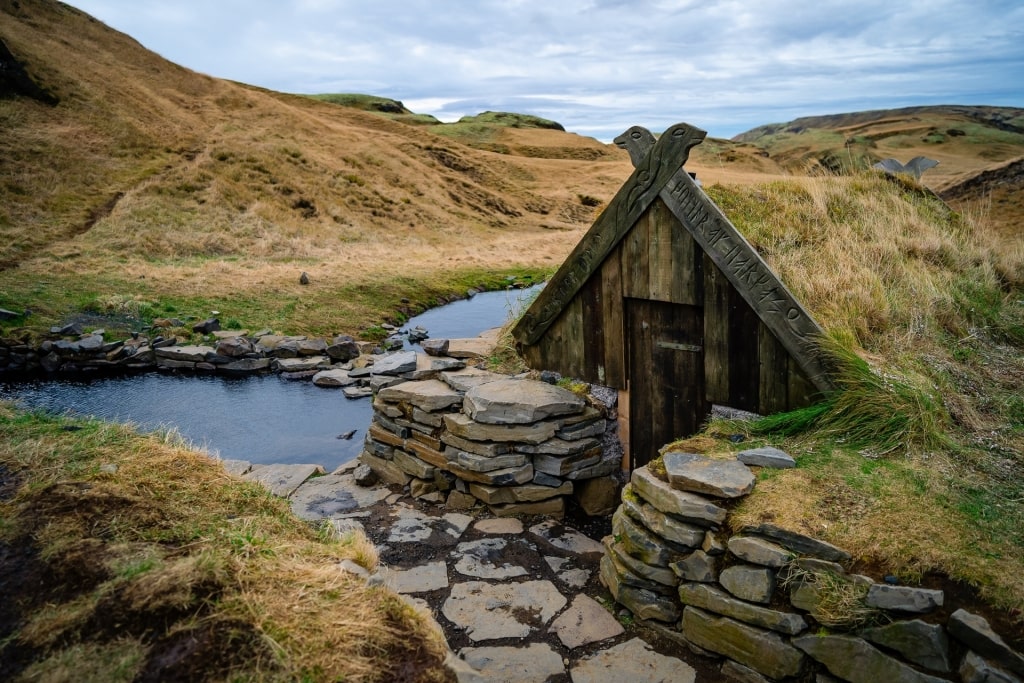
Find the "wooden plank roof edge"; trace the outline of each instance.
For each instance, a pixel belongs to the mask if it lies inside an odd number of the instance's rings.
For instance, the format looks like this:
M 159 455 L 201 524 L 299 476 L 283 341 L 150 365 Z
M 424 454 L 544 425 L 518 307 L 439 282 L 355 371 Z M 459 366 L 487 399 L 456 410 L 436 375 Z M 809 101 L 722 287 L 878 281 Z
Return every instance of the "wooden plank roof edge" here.
M 536 343 L 570 301 L 649 206 L 688 159 L 690 149 L 704 141 L 707 133 L 684 122 L 669 127 L 646 153 L 632 174 L 623 185 L 512 330 L 513 337 L 519 344 L 528 346 Z M 635 126 L 622 135 L 640 128 Z M 636 159 L 630 149 L 634 164 Z

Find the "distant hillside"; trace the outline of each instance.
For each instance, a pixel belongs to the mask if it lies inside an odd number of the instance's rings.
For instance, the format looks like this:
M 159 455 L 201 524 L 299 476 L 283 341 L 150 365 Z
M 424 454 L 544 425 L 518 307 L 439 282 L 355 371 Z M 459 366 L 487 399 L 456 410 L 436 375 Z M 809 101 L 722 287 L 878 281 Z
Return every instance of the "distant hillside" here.
M 849 113 L 804 117 L 785 123 L 767 124 L 735 136 L 734 140 L 744 142 L 754 142 L 763 137 L 783 132 L 800 133 L 805 129 L 816 128 L 837 129 L 896 121 L 924 117 L 960 117 L 973 120 L 980 124 L 1009 132 L 1024 133 L 1024 109 L 982 106 L 937 105 L 909 107 L 897 109 L 877 110 Z
M 940 165 L 924 174 L 922 182 L 949 199 L 958 207 L 989 212 L 994 226 L 1007 235 L 1020 234 L 1020 221 L 1024 216 L 1024 187 L 1020 175 L 1001 171 L 1010 162 L 1024 158 L 1024 109 L 1003 107 L 945 105 L 913 107 L 800 118 L 789 122 L 761 126 L 734 137 L 733 142 L 756 146 L 781 167 L 795 174 L 818 170 L 837 171 L 868 167 L 880 160 L 891 157 L 904 162 L 919 155 L 938 160 Z M 998 183 L 991 182 L 993 177 L 1001 178 Z
M 940 185 L 958 181 L 986 167 L 1024 155 L 1024 109 L 996 107 L 950 105 L 913 107 L 800 118 L 789 122 L 762 126 L 733 137 L 734 141 L 759 146 L 779 163 L 795 172 L 824 167 L 832 170 L 871 164 L 884 158 L 893 157 L 904 161 L 919 154 L 940 160 L 940 166 L 929 173 L 927 178 Z

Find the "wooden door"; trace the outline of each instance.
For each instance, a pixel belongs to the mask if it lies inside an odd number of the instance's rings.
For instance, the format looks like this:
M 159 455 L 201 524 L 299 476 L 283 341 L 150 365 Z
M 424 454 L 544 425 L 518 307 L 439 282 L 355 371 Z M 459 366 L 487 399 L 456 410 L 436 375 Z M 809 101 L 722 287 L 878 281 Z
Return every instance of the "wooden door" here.
M 630 468 L 635 469 L 653 460 L 662 446 L 678 438 L 695 434 L 705 420 L 710 408 L 705 395 L 703 335 L 703 311 L 700 307 L 626 298 L 625 302 L 627 317 L 626 340 L 629 358 Z

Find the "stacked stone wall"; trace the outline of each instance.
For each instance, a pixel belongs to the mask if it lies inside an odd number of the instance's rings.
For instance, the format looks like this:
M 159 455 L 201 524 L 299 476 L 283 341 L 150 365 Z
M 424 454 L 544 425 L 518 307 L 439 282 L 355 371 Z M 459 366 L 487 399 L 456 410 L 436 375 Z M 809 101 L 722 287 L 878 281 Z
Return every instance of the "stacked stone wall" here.
M 721 679 L 752 683 L 768 681 L 931 682 L 946 681 L 1019 683 L 1024 675 L 1024 656 L 1009 647 L 983 617 L 947 603 L 944 591 L 887 583 L 851 573 L 851 554 L 826 542 L 768 524 L 728 532 L 728 503 L 751 491 L 756 479 L 745 463 L 760 466 L 794 466 L 791 458 L 774 448 L 745 451 L 733 462 L 684 453 L 666 452 L 656 472 L 645 466 L 633 472 L 613 518 L 613 534 L 605 539 L 600 578 L 618 602 L 669 638 L 682 641 L 696 651 L 721 659 Z
M 496 515 L 533 514 L 564 515 L 567 497 L 573 497 L 588 514 L 607 514 L 614 507 L 617 484 L 613 474 L 621 469 L 621 451 L 604 445 L 614 438 L 614 421 L 609 419 L 608 407 L 593 398 L 589 401 L 564 388 L 538 381 L 511 377 L 453 363 L 450 358 L 409 353 L 395 354 L 385 367 L 379 362 L 374 365 L 374 415 L 360 460 L 385 481 L 409 487 L 412 496 L 462 510 L 482 502 Z
M 74 329 L 54 330 L 53 337 L 34 345 L 16 339 L 0 339 L 0 377 L 43 377 L 78 375 L 111 375 L 159 370 L 231 375 L 244 375 L 277 372 L 294 379 L 313 379 L 318 385 L 343 387 L 351 398 L 369 395 L 368 372 L 360 372 L 352 362 L 363 353 L 384 352 L 373 343 L 359 342 L 343 335 L 330 339 L 275 335 L 268 330 L 249 335 L 245 330 L 220 330 L 218 322 L 214 319 L 195 325 L 193 331 L 206 335 L 207 341 L 200 344 L 182 344 L 177 336 L 138 334 L 127 339 L 107 341 L 103 329 L 81 334 Z

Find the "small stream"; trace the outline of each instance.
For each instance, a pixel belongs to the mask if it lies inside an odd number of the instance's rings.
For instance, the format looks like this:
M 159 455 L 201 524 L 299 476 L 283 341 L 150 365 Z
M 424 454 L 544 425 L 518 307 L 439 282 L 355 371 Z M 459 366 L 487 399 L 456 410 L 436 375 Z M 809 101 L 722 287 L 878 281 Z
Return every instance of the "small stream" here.
M 240 378 L 155 372 L 141 375 L 101 378 L 89 381 L 62 379 L 0 384 L 0 400 L 13 401 L 21 407 L 134 423 L 144 430 L 173 428 L 195 445 L 223 458 L 247 460 L 256 463 L 317 463 L 329 471 L 359 455 L 372 412 L 370 399 L 347 400 L 340 390 L 318 388 L 308 381 L 287 381 L 274 374 Z M 484 330 L 501 326 L 537 288 L 487 292 L 430 310 L 409 320 L 403 329 L 423 326 L 433 338 L 475 337 Z M 355 430 L 350 440 L 338 437 Z

